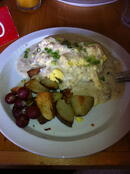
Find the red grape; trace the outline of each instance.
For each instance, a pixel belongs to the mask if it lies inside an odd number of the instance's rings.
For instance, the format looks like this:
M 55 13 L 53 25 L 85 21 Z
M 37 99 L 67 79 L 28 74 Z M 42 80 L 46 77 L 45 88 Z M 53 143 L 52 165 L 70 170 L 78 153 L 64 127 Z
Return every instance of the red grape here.
M 29 118 L 24 114 L 21 114 L 16 120 L 16 125 L 20 127 L 21 128 L 23 128 L 27 126 L 29 122 Z
M 19 98 L 18 97 L 15 101 L 15 106 L 21 108 L 25 107 L 26 106 L 26 102 L 23 100 Z
M 41 114 L 39 109 L 36 105 L 32 105 L 28 107 L 27 108 L 26 113 L 29 118 L 34 119 L 38 118 Z
M 23 114 L 23 110 L 20 108 L 18 108 L 14 106 L 12 110 L 13 116 L 17 119 L 19 117 L 21 117 L 19 116 Z
M 13 104 L 15 101 L 16 100 L 16 96 L 11 92 L 9 93 L 5 96 L 5 102 L 9 104 Z
M 27 100 L 29 98 L 30 94 L 30 90 L 29 89 L 25 87 L 22 87 L 18 89 L 17 93 L 18 97 L 24 100 Z

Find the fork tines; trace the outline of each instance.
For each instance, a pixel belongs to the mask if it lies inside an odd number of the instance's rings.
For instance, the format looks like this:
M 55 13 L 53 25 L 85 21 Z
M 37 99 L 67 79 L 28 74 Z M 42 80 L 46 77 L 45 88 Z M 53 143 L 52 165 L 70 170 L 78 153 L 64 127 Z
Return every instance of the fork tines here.
M 115 78 L 116 82 L 130 82 L 130 71 L 125 71 L 117 73 L 116 72 Z

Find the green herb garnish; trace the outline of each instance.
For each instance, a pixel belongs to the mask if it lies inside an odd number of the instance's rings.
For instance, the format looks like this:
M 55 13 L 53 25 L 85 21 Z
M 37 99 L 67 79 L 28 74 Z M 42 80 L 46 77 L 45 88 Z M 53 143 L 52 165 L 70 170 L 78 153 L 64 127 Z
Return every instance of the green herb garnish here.
M 52 49 L 51 48 L 47 48 L 46 46 L 45 51 L 49 54 L 51 54 L 52 53 Z
M 27 48 L 24 52 L 24 58 L 28 58 L 29 52 L 30 52 L 30 48 Z
M 54 51 L 56 52 L 52 52 L 52 54 L 51 54 L 54 59 L 59 59 L 60 58 L 59 51 Z
M 98 60 L 94 57 L 96 56 L 88 56 L 84 58 L 86 59 L 86 61 L 90 63 L 92 65 L 96 65 L 100 64 L 100 60 Z
M 59 59 L 60 58 L 59 51 L 54 51 L 50 48 L 47 48 L 46 46 L 45 50 L 47 53 L 55 59 Z

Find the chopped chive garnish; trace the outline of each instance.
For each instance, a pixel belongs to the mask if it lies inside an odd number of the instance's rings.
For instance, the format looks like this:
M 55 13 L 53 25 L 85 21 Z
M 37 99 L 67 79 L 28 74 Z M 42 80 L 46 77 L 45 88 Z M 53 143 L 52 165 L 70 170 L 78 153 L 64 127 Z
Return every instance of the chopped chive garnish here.
M 27 48 L 24 52 L 24 58 L 28 58 L 29 52 L 30 52 L 30 48 Z
M 76 42 L 74 42 L 73 45 L 77 50 L 81 51 L 82 50 L 86 52 L 86 51 L 85 47 L 84 49 L 82 45 Z
M 51 56 L 55 59 L 59 59 L 60 58 L 59 51 L 54 51 L 50 48 L 45 48 L 45 51 Z
M 59 59 L 60 58 L 59 51 L 56 51 L 52 53 L 52 57 L 55 59 Z
M 94 57 L 96 56 L 88 56 L 84 58 L 86 59 L 86 61 L 90 63 L 92 65 L 96 65 L 100 64 L 100 60 L 98 60 Z
M 46 46 L 45 51 L 49 54 L 51 54 L 52 53 L 52 49 L 51 48 L 47 48 Z

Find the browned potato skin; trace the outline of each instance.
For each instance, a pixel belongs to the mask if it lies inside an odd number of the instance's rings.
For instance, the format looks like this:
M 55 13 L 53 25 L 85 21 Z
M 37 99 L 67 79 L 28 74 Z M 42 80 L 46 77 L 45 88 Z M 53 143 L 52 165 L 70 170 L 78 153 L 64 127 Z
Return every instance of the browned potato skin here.
M 17 93 L 19 89 L 21 86 L 17 86 L 13 88 L 10 90 L 14 93 Z
M 71 104 L 74 110 L 76 116 L 84 116 L 90 111 L 94 104 L 94 98 L 89 96 L 80 96 L 76 95 L 72 97 L 71 100 Z
M 36 75 L 40 72 L 40 68 L 34 68 L 36 69 L 31 69 L 28 71 L 27 72 L 28 76 L 31 78 Z
M 37 79 L 33 79 L 29 80 L 29 81 L 25 83 L 25 86 L 35 93 L 43 92 L 44 91 L 48 91 L 48 89 L 42 85 L 40 83 Z
M 41 115 L 42 116 L 38 117 L 38 121 L 40 124 L 44 124 L 49 121 Z
M 63 119 L 62 118 L 60 114 L 58 113 L 57 112 L 56 116 L 60 121 L 62 123 L 69 127 L 72 127 L 73 123 L 74 122 L 69 122 Z
M 73 97 L 73 92 L 72 94 L 71 89 L 67 88 L 68 89 L 64 89 L 62 93 L 63 93 L 63 98 L 66 102 L 67 103 L 71 103 L 71 100 L 70 102 L 72 95 Z
M 54 118 L 55 114 L 55 110 L 53 100 L 52 93 L 48 92 L 40 92 L 42 93 L 38 93 L 35 100 L 37 105 L 39 108 L 41 112 L 41 114 L 43 117 L 44 118 L 47 120 L 52 120 Z

